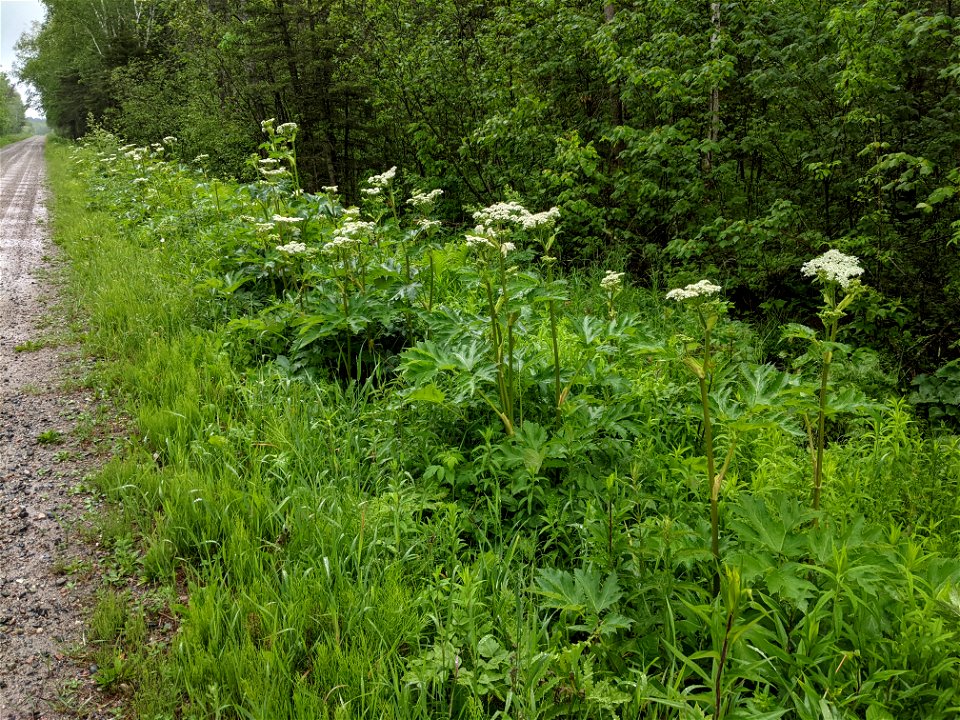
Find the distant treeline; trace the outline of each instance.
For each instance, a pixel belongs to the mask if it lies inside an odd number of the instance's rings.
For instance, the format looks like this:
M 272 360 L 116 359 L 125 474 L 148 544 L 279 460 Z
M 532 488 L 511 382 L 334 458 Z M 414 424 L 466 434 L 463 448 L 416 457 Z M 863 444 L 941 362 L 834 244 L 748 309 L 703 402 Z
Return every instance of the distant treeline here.
M 17 135 L 26 130 L 28 121 L 25 115 L 26 109 L 19 94 L 5 73 L 0 72 L 0 136 Z

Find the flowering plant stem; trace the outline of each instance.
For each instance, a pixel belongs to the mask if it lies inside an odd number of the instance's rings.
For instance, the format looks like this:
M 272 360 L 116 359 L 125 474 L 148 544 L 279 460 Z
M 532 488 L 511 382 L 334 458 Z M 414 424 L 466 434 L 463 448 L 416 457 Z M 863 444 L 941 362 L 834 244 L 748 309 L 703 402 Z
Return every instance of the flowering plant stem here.
M 825 444 L 825 421 L 830 372 L 832 360 L 832 349 L 838 333 L 839 321 L 843 314 L 843 310 L 849 302 L 843 302 L 854 296 L 848 294 L 838 307 L 836 300 L 836 285 L 830 282 L 824 290 L 825 307 L 821 315 L 825 324 L 827 345 L 823 352 L 818 404 L 817 426 L 813 462 L 814 468 L 813 509 L 820 510 L 823 475 L 823 460 Z
M 512 436 L 514 432 L 512 374 L 511 368 L 505 368 L 503 329 L 500 322 L 497 302 L 494 298 L 494 292 L 490 280 L 486 277 L 485 286 L 490 317 L 491 344 L 493 359 L 496 367 L 498 392 L 500 404 L 498 409 L 487 399 L 503 423 L 507 434 Z M 507 325 L 510 359 L 512 363 L 512 328 L 508 317 Z
M 704 425 L 703 436 L 704 450 L 707 462 L 707 471 L 710 484 L 711 550 L 715 558 L 719 560 L 719 516 L 718 501 L 720 485 L 715 466 L 713 431 L 708 394 L 708 376 L 710 365 L 711 324 L 705 320 L 702 306 L 698 310 L 705 330 L 704 337 L 703 363 L 697 375 L 698 379 Z
M 548 310 L 550 318 L 550 326 L 554 372 L 554 405 L 558 423 L 561 419 L 562 390 L 561 385 L 561 370 L 559 350 L 556 301 L 551 298 L 548 303 Z M 552 288 L 554 279 L 552 258 L 550 262 L 546 263 L 548 287 Z M 545 249 L 549 250 L 549 243 Z
M 825 420 L 831 363 L 840 321 L 844 316 L 847 309 L 863 288 L 858 278 L 863 274 L 863 269 L 859 264 L 858 258 L 831 249 L 822 255 L 804 264 L 801 268 L 802 275 L 814 278 L 823 284 L 824 307 L 819 314 L 824 326 L 825 334 L 823 341 L 813 338 L 814 345 L 820 347 L 822 360 L 818 406 L 816 438 L 807 420 L 807 428 L 813 459 L 814 482 L 813 495 L 813 510 L 820 510 L 823 473 L 823 461 L 825 442 Z M 843 297 L 837 301 L 837 287 L 843 288 Z

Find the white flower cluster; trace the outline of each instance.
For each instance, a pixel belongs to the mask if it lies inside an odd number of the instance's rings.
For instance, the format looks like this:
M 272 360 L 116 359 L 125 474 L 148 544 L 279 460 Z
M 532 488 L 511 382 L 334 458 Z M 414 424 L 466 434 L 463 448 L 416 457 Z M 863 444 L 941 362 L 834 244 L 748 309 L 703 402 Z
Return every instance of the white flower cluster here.
M 178 141 L 175 136 L 165 136 L 162 140 L 163 143 L 167 145 L 175 145 Z
M 407 204 L 411 205 L 418 208 L 432 205 L 439 196 L 443 194 L 443 190 L 438 188 L 428 192 L 417 191 L 411 198 L 407 200 Z
M 336 194 L 338 191 L 338 185 L 332 185 L 330 186 L 322 186 L 321 189 L 324 193 L 332 194 Z
M 396 175 L 397 167 L 393 166 L 388 170 L 381 174 L 372 176 L 367 179 L 367 181 L 370 185 L 378 188 L 387 186 Z
M 380 195 L 382 189 L 379 187 L 372 187 L 370 188 L 365 188 L 361 189 L 361 193 L 368 196 L 376 196 Z
M 522 217 L 530 214 L 523 206 L 518 203 L 512 202 L 501 202 L 482 209 L 473 213 L 473 217 L 482 225 L 488 225 L 514 223 L 519 224 Z
M 713 284 L 708 280 L 702 280 L 696 283 L 687 285 L 683 288 L 673 289 L 666 294 L 666 299 L 680 301 L 702 297 L 707 297 L 715 294 L 722 290 L 720 286 Z
M 849 286 L 851 280 L 863 274 L 864 270 L 860 265 L 857 257 L 844 254 L 836 250 L 832 249 L 822 255 L 807 262 L 801 268 L 802 276 L 813 277 L 825 282 L 835 282 L 845 289 Z
M 506 257 L 508 253 L 514 251 L 516 248 L 515 244 L 511 242 L 505 242 L 500 245 L 500 251 L 503 256 Z
M 377 227 L 375 223 L 371 221 L 353 220 L 348 220 L 341 226 L 340 233 L 345 235 L 354 236 L 360 235 L 364 233 L 373 231 Z
M 360 244 L 362 238 L 365 234 L 373 231 L 377 225 L 373 222 L 350 219 L 354 215 L 347 215 L 348 219 L 344 223 L 333 240 L 325 244 L 322 249 L 324 253 L 333 253 L 341 249 Z
M 304 243 L 296 241 L 292 241 L 276 248 L 279 252 L 290 255 L 303 254 L 307 253 L 307 247 Z
M 523 219 L 522 223 L 525 229 L 530 229 L 538 227 L 552 227 L 559 218 L 560 212 L 558 207 L 553 207 L 548 210 L 538 213 L 529 215 Z
M 284 216 L 277 214 L 272 215 L 272 220 L 277 223 L 285 223 L 292 224 L 302 222 L 305 218 L 297 217 L 292 217 Z
M 625 273 L 621 272 L 607 271 L 604 277 L 600 282 L 600 287 L 607 292 L 615 292 L 621 288 L 623 276 L 624 278 Z
M 261 121 L 261 128 L 262 132 L 267 133 L 271 133 L 273 130 L 273 125 L 275 121 L 275 118 L 271 118 Z
M 209 159 L 209 155 L 207 154 L 199 154 L 194 158 L 194 162 L 196 163 L 200 163 L 205 160 Z
M 467 246 L 472 248 L 493 247 L 497 247 L 497 245 L 490 239 L 482 235 L 466 234 L 465 239 Z
M 433 220 L 425 218 L 417 219 L 417 224 L 420 228 L 424 230 L 428 230 L 442 226 L 440 220 Z
M 526 229 L 533 229 L 539 227 L 548 227 L 553 225 L 559 217 L 559 209 L 554 207 L 544 212 L 533 214 L 517 202 L 501 202 L 482 209 L 473 213 L 474 219 L 484 227 L 509 224 L 518 225 Z
M 288 172 L 286 168 L 282 166 L 279 160 L 271 157 L 258 159 L 258 171 L 265 176 L 269 177 L 282 175 Z
M 322 248 L 322 253 L 331 254 L 341 249 L 343 249 L 360 244 L 360 238 L 343 235 L 339 235 L 334 237 L 331 241 L 325 244 Z
M 282 136 L 294 136 L 298 129 L 298 125 L 292 122 L 288 122 L 282 124 L 278 126 L 276 130 L 276 134 Z

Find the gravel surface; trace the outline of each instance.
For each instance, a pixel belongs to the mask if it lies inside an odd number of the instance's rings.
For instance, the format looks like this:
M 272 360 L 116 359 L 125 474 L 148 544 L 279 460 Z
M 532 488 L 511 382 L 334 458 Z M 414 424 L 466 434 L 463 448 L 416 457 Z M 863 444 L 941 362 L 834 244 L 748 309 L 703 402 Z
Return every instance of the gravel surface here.
M 96 399 L 75 381 L 86 371 L 75 347 L 65 347 L 54 339 L 63 333 L 64 316 L 56 304 L 55 272 L 56 250 L 47 236 L 44 180 L 43 137 L 34 137 L 0 149 L 0 409 L 0 720 L 94 718 L 89 668 L 78 667 L 69 654 L 83 645 L 83 622 L 91 602 L 95 549 L 79 538 L 92 499 L 76 490 L 82 479 L 99 462 L 93 419 L 98 416 Z

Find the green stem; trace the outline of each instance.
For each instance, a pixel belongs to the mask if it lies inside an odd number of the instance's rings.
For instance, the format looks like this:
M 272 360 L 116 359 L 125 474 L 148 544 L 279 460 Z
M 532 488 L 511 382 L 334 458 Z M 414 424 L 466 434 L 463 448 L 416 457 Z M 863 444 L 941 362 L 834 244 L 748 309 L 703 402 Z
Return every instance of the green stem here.
M 342 286 L 343 290 L 343 304 L 344 316 L 347 333 L 347 355 L 346 362 L 347 376 L 348 380 L 352 380 L 352 336 L 349 329 L 349 278 L 345 253 L 340 253 L 341 260 L 344 266 L 344 278 Z
M 555 403 L 555 409 L 558 422 L 561 420 L 561 372 L 558 341 L 558 335 L 556 305 L 555 301 L 551 299 L 548 305 L 550 316 L 550 325 L 554 367 Z M 553 280 L 553 275 L 552 266 L 548 266 L 548 285 L 552 286 Z
M 820 510 L 823 468 L 823 459 L 825 443 L 825 425 L 826 403 L 830 370 L 832 359 L 832 350 L 828 348 L 824 353 L 819 396 L 819 402 L 817 423 L 816 454 L 814 465 L 814 478 L 813 509 L 816 511 Z M 832 345 L 835 340 L 837 332 L 837 321 L 833 320 L 829 329 L 829 341 Z
M 427 312 L 431 312 L 434 298 L 434 281 L 435 277 L 434 258 L 434 252 L 432 248 L 428 252 L 429 265 L 430 271 L 430 280 L 428 297 Z
M 502 357 L 502 342 L 500 334 L 499 320 L 493 296 L 492 287 L 488 277 L 484 281 L 488 302 L 488 307 L 491 323 L 491 341 L 493 358 L 497 371 L 497 378 L 498 392 L 501 404 L 501 408 L 506 408 L 506 391 L 504 377 Z
M 716 474 L 712 424 L 709 404 L 707 375 L 710 371 L 710 357 L 711 333 L 709 327 L 705 327 L 704 340 L 704 351 L 702 371 L 698 376 L 704 423 L 704 450 L 707 461 L 707 468 L 710 493 L 711 539 L 711 550 L 715 558 L 719 561 L 720 556 L 719 545 L 719 518 L 718 501 L 719 489 L 716 484 Z M 715 586 L 719 581 L 719 574 L 715 579 Z
M 508 314 L 507 321 L 508 351 L 507 384 L 507 394 L 508 404 L 505 409 L 509 418 L 513 421 L 515 417 L 514 408 L 516 396 L 516 389 L 514 373 L 514 346 L 513 325 L 514 321 Z

